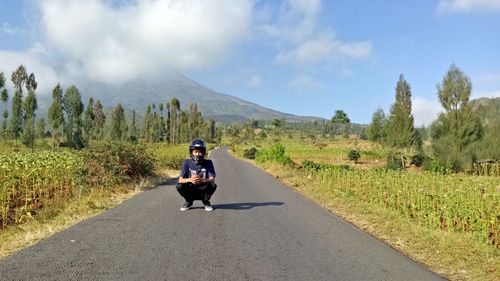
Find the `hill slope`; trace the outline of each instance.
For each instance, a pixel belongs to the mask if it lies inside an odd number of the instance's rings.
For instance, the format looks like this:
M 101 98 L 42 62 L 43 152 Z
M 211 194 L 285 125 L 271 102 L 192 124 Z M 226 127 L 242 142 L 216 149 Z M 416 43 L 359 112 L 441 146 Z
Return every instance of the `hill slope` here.
M 226 123 L 238 121 L 244 121 L 252 119 L 263 120 L 271 120 L 277 118 L 283 118 L 288 121 L 313 121 L 321 118 L 317 117 L 303 116 L 298 116 L 277 111 L 225 94 L 219 93 L 199 84 L 183 75 L 178 74 L 160 81 L 153 82 L 139 81 L 129 82 L 119 86 L 114 86 L 101 83 L 90 83 L 80 88 L 85 103 L 91 95 L 95 100 L 99 99 L 105 107 L 114 106 L 120 102 L 126 109 L 133 109 L 142 114 L 148 104 L 153 104 L 166 103 L 175 97 L 179 99 L 182 108 L 186 108 L 190 104 L 196 102 L 201 113 L 206 117 L 213 117 L 216 121 Z

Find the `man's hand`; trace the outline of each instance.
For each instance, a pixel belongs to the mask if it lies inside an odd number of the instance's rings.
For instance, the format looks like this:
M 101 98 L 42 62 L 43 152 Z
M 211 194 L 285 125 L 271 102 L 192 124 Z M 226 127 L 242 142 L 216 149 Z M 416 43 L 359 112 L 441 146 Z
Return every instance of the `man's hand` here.
M 203 180 L 200 176 L 196 175 L 195 175 L 191 177 L 190 180 L 191 183 L 197 185 L 202 183 L 203 181 Z

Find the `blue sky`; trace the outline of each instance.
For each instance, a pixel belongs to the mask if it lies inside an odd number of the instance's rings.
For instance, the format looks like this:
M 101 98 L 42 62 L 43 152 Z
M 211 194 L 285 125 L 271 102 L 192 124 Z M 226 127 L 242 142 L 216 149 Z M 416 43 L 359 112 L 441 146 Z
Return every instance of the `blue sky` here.
M 58 82 L 78 85 L 78 81 L 103 81 L 116 84 L 143 77 L 155 78 L 171 68 L 180 71 L 196 81 L 217 91 L 228 94 L 277 110 L 298 115 L 308 115 L 330 118 L 337 109 L 343 109 L 355 123 L 369 123 L 373 113 L 380 106 L 387 113 L 394 100 L 394 88 L 401 73 L 412 88 L 413 112 L 417 125 L 429 124 L 441 109 L 437 97 L 436 87 L 453 62 L 472 79 L 473 87 L 472 97 L 500 97 L 500 0 L 443 0 L 375 1 L 347 0 L 338 1 L 302 0 L 269 1 L 233 0 L 148 0 L 108 1 L 30 0 L 17 1 L 0 0 L 0 70 L 8 76 L 21 63 L 36 74 L 39 83 L 38 96 L 50 96 L 50 91 Z

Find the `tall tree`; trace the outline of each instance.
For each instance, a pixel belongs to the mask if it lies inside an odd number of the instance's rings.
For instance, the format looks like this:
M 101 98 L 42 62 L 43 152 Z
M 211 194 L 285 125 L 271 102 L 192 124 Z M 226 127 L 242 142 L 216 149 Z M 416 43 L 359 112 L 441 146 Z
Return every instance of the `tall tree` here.
M 387 121 L 385 115 L 385 114 L 382 108 L 378 108 L 376 112 L 373 115 L 371 124 L 367 127 L 366 132 L 368 139 L 372 141 L 381 142 L 385 140 L 385 128 Z
M 4 110 L 2 114 L 3 119 L 2 121 L 2 125 L 0 133 L 3 138 L 6 139 L 7 137 L 7 124 L 8 112 L 7 108 L 8 96 L 8 92 L 6 88 L 5 87 L 4 89 L 6 80 L 5 81 L 4 73 L 0 71 L 0 91 L 1 91 L 0 95 L 0 99 L 4 104 Z
M 4 88 L 6 80 L 5 81 L 4 73 L 2 72 L 0 72 L 0 91 L 3 87 Z
M 84 147 L 82 132 L 82 123 L 81 116 L 83 112 L 84 108 L 83 104 L 81 100 L 81 94 L 76 86 L 72 85 L 66 91 L 63 100 L 63 108 L 67 115 L 67 119 L 66 130 L 67 141 L 70 146 L 74 148 L 80 149 Z
M 11 80 L 14 85 L 15 91 L 22 92 L 22 90 L 24 86 L 28 81 L 28 76 L 27 71 L 24 65 L 20 65 L 12 74 L 11 76 Z
M 36 130 L 35 133 L 37 138 L 44 139 L 46 136 L 46 123 L 44 118 L 40 118 L 37 122 Z
M 410 86 L 404 78 L 403 74 L 401 74 L 397 83 L 395 91 L 395 103 L 391 106 L 388 124 L 387 136 L 389 144 L 398 148 L 410 147 L 414 139 L 414 120 L 411 111 L 412 104 L 411 101 L 411 90 Z
M 31 147 L 33 151 L 34 140 L 35 122 L 35 112 L 38 107 L 35 92 L 37 85 L 36 79 L 34 73 L 31 73 L 28 78 L 26 84 L 26 88 L 28 91 L 28 95 L 24 101 L 23 105 L 24 113 L 24 127 L 22 139 L 24 144 L 28 146 L 32 146 Z
M 94 121 L 95 117 L 94 112 L 94 101 L 92 97 L 90 97 L 88 102 L 87 107 L 84 113 L 83 122 L 83 135 L 84 145 L 88 145 L 93 136 L 94 126 Z
M 438 96 L 442 105 L 445 110 L 431 126 L 432 146 L 434 154 L 440 161 L 456 171 L 463 170 L 466 165 L 474 161 L 476 155 L 473 144 L 481 139 L 483 134 L 483 129 L 480 121 L 477 115 L 472 109 L 469 103 L 469 98 L 471 93 L 472 85 L 469 77 L 453 64 L 443 78 L 443 83 L 437 85 Z
M 33 150 L 34 140 L 34 128 L 35 112 L 37 108 L 37 102 L 34 90 L 33 88 L 30 88 L 28 95 L 25 100 L 23 104 L 23 108 L 25 113 L 24 118 L 25 122 L 24 123 L 24 128 L 22 136 L 22 141 L 24 145 L 30 146 Z
M 173 144 L 177 144 L 178 142 L 178 133 L 179 129 L 178 126 L 178 122 L 180 107 L 180 103 L 178 99 L 176 98 L 172 98 L 170 102 L 170 143 Z
M 138 139 L 137 134 L 136 116 L 136 112 L 134 109 L 132 112 L 132 117 L 128 130 L 128 136 L 129 140 L 133 142 L 137 142 Z
M 347 115 L 343 110 L 336 110 L 334 115 L 331 120 L 332 123 L 336 125 L 340 130 L 341 135 L 342 135 L 346 138 L 348 138 L 350 133 L 350 120 Z
M 142 129 L 141 134 L 142 138 L 144 138 L 146 142 L 151 142 L 152 140 L 152 133 L 153 121 L 152 106 L 148 105 L 142 121 Z
M 94 115 L 94 126 L 93 124 L 95 138 L 99 140 L 103 138 L 104 132 L 104 127 L 106 119 L 106 117 L 103 111 L 103 107 L 100 101 L 98 99 L 95 103 L 93 111 Z
M 167 116 L 165 122 L 165 142 L 170 143 L 171 139 L 170 140 L 171 129 L 170 131 L 171 123 L 171 119 L 170 104 L 168 103 L 165 104 L 166 114 Z
M 48 117 L 50 125 L 52 129 L 52 135 L 58 147 L 59 143 L 59 139 L 61 134 L 61 127 L 64 123 L 63 106 L 63 90 L 59 84 L 54 87 L 52 94 L 52 103 L 48 111 Z
M 120 141 L 124 139 L 126 137 L 127 127 L 124 110 L 123 106 L 119 102 L 118 104 L 113 111 L 111 115 L 110 122 L 110 128 L 109 135 L 110 139 L 116 141 Z
M 11 74 L 11 81 L 13 82 L 15 90 L 14 96 L 12 102 L 11 118 L 10 127 L 11 132 L 16 140 L 18 139 L 20 135 L 22 130 L 23 120 L 22 103 L 23 89 L 24 85 L 28 82 L 28 77 L 25 66 L 21 65 Z

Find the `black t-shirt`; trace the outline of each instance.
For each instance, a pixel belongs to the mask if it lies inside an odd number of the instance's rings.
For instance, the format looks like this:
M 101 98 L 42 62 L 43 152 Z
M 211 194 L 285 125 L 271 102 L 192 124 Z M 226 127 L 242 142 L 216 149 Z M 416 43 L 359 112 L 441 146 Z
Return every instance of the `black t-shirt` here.
M 208 179 L 208 178 L 213 176 L 214 177 L 216 176 L 215 169 L 212 161 L 208 159 L 204 159 L 200 164 L 197 164 L 194 160 L 190 159 L 185 159 L 182 163 L 182 167 L 180 175 L 180 177 L 185 178 L 190 178 L 193 173 L 194 173 L 204 179 Z

